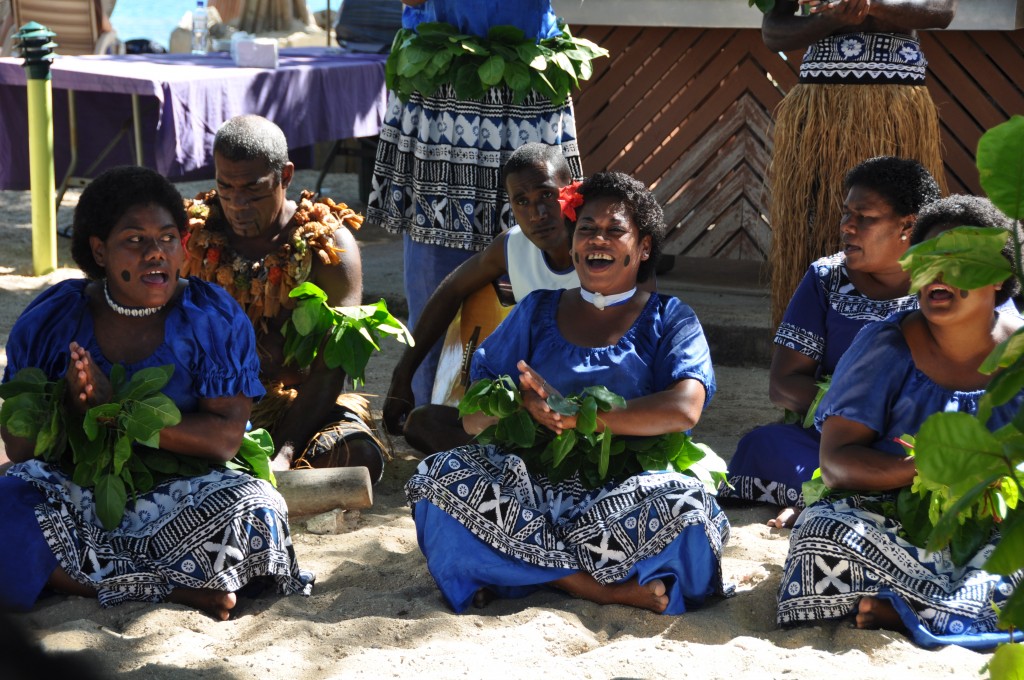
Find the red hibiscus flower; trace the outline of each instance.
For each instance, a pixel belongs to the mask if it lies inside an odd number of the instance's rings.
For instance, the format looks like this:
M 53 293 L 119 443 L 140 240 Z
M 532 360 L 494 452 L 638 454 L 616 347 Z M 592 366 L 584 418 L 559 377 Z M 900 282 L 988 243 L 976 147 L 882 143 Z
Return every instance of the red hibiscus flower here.
M 577 220 L 576 209 L 582 205 L 584 201 L 584 197 L 577 191 L 582 182 L 576 181 L 560 189 L 558 198 L 563 216 L 573 222 Z

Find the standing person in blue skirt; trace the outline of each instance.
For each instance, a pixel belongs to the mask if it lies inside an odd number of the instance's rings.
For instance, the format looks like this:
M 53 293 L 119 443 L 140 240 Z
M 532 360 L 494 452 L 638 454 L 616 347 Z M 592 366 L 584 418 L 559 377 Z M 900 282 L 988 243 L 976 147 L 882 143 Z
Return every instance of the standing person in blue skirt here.
M 532 141 L 559 147 L 568 162 L 575 181 L 582 178 L 569 80 L 561 92 L 545 94 L 533 90 L 520 99 L 505 81 L 480 89 L 480 96 L 460 96 L 462 57 L 453 58 L 438 71 L 436 91 L 390 91 L 377 153 L 366 222 L 404 236 L 405 292 L 409 307 L 409 327 L 414 327 L 429 296 L 447 275 L 475 253 L 486 248 L 497 234 L 515 225 L 499 172 L 514 149 Z M 457 33 L 475 37 L 478 43 L 488 46 L 488 32 L 496 27 L 521 30 L 526 46 L 564 35 L 549 0 L 404 0 L 403 29 L 397 37 L 389 62 L 389 73 L 413 54 L 435 54 L 434 48 L 420 45 L 416 27 L 441 22 L 451 25 Z M 425 358 L 412 381 L 416 406 L 429 402 L 440 345 Z M 502 58 L 507 73 L 521 66 L 523 74 L 531 73 L 515 49 Z M 477 73 L 475 64 L 467 70 Z

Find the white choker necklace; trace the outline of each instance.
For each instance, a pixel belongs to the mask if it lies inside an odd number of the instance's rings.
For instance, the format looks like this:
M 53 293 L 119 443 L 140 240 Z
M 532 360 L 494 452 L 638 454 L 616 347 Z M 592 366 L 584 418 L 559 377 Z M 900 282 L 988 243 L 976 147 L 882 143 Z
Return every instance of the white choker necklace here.
M 119 315 L 131 317 L 146 317 L 157 313 L 165 306 L 151 307 L 136 307 L 134 308 L 124 307 L 116 303 L 110 295 L 107 280 L 104 278 L 103 288 L 106 301 L 109 307 Z
M 637 288 L 635 287 L 628 291 L 621 293 L 606 296 L 600 293 L 592 293 L 581 287 L 580 292 L 581 297 L 586 301 L 594 305 L 597 309 L 602 310 L 607 307 L 619 305 L 623 304 L 630 300 L 637 292 Z

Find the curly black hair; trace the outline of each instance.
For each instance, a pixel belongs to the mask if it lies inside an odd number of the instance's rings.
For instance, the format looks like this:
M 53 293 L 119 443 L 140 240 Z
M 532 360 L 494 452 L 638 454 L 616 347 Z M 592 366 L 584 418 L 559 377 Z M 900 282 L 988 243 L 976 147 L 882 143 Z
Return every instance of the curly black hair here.
M 916 215 L 923 207 L 941 196 L 941 191 L 935 179 L 925 167 L 916 160 L 889 156 L 879 156 L 865 160 L 847 172 L 844 181 L 844 191 L 848 192 L 854 186 L 870 189 L 880 195 L 893 209 L 900 216 Z
M 100 279 L 106 276 L 105 269 L 98 265 L 93 257 L 90 238 L 94 236 L 105 241 L 118 221 L 134 206 L 153 204 L 167 209 L 180 233 L 185 234 L 188 222 L 182 197 L 174 185 L 157 172 L 140 166 L 121 166 L 106 171 L 87 185 L 83 191 L 74 212 L 71 251 L 72 257 L 89 279 Z
M 996 292 L 996 304 L 1000 305 L 1020 293 L 1020 285 L 1017 279 L 1017 262 L 1013 232 L 1017 234 L 1019 243 L 1024 241 L 1024 236 L 1015 220 L 1011 219 L 994 206 L 989 199 L 971 195 L 951 195 L 931 203 L 919 212 L 911 237 L 911 245 L 915 245 L 929 238 L 933 238 L 947 230 L 962 226 L 966 226 L 1004 229 L 1011 233 L 1002 250 L 1002 254 L 1010 263 L 1013 273 Z
M 584 197 L 584 204 L 589 200 L 610 197 L 622 202 L 626 206 L 636 225 L 641 239 L 645 236 L 651 236 L 651 249 L 648 259 L 641 262 L 637 274 L 637 282 L 647 281 L 655 269 L 666 230 L 662 208 L 653 194 L 643 183 L 631 176 L 620 172 L 604 172 L 597 173 L 583 181 L 578 189 L 579 193 Z M 571 240 L 576 225 L 574 221 L 565 220 Z

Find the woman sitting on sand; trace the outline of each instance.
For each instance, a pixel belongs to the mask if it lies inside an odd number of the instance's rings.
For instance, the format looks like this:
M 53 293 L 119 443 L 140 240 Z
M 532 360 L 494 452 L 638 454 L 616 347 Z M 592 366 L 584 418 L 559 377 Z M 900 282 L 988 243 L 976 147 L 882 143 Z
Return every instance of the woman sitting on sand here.
M 181 198 L 175 188 L 157 173 L 137 166 L 106 171 L 84 190 L 74 215 L 72 256 L 89 278 L 64 281 L 43 292 L 19 317 L 8 338 L 5 382 L 25 367 L 40 368 L 52 382 L 66 377 L 65 410 L 79 413 L 112 400 L 111 369 L 123 365 L 128 378 L 144 368 L 173 365 L 173 375 L 162 391 L 182 412 L 180 424 L 158 431 L 161 450 L 221 464 L 235 456 L 241 445 L 253 398 L 263 395 L 252 327 L 237 303 L 218 286 L 178 276 L 185 257 L 181 239 L 188 223 Z M 35 442 L 15 436 L 5 429 L 1 433 L 13 465 L 0 480 L 5 510 L 0 516 L 0 541 L 8 557 L 0 562 L 0 607 L 29 609 L 45 587 L 64 593 L 98 598 L 104 607 L 130 600 L 175 602 L 195 607 L 219 619 L 227 619 L 236 603 L 235 591 L 257 577 L 273 577 L 280 593 L 309 593 L 313 575 L 299 570 L 292 546 L 284 501 L 271 485 L 242 472 L 216 467 L 197 477 L 170 477 L 146 493 L 130 494 L 121 524 L 108 532 L 99 521 L 94 490 L 75 484 L 69 470 L 34 457 Z
M 528 470 L 522 458 L 493 446 L 469 445 L 426 457 L 406 487 L 428 568 L 451 607 L 458 612 L 494 597 L 520 597 L 546 585 L 595 602 L 624 604 L 669 614 L 679 614 L 722 591 L 720 553 L 729 531 L 728 520 L 700 481 L 676 472 L 651 472 L 615 479 L 596 489 L 586 489 L 576 473 L 558 484 Z M 582 182 L 577 221 L 570 222 L 572 255 L 582 288 L 534 292 L 522 301 L 473 355 L 472 380 L 517 375 L 526 409 L 535 421 L 557 433 L 576 426 L 576 416 L 562 416 L 549 409 L 544 399 L 554 392 L 577 393 L 587 386 L 602 385 L 627 399 L 625 408 L 599 414 L 599 425 L 619 435 L 658 435 L 692 429 L 716 388 L 708 346 L 694 312 L 676 298 L 637 290 L 636 283 L 651 276 L 665 230 L 658 201 L 639 181 L 619 173 L 600 173 Z M 478 412 L 463 419 L 466 432 L 478 433 L 495 420 Z
M 818 392 L 818 381 L 831 374 L 861 327 L 897 312 L 918 308 L 916 296 L 907 295 L 910 279 L 897 262 L 909 246 L 909 239 L 919 209 L 941 196 L 937 182 L 917 160 L 876 156 L 849 170 L 844 180 L 845 199 L 843 217 L 839 226 L 844 250 L 813 262 L 791 299 L 774 340 L 776 346 L 770 366 L 769 397 L 775 405 L 796 413 L 802 421 Z M 796 423 L 759 426 L 741 439 L 729 464 L 729 481 L 733 489 L 721 489 L 721 496 L 776 504 L 784 507 L 776 519 L 768 521 L 770 526 L 791 526 L 802 503 L 801 487 L 818 467 L 819 434 L 815 428 Z
M 918 291 L 920 310 L 903 312 L 863 329 L 837 366 L 832 386 L 816 413 L 821 432 L 821 479 L 830 489 L 871 492 L 875 498 L 860 495 L 812 504 L 801 515 L 792 534 L 779 595 L 778 623 L 789 624 L 855 615 L 859 628 L 904 628 L 923 646 L 955 644 L 971 647 L 990 647 L 1007 640 L 1006 632 L 997 634 L 997 606 L 1011 596 L 1016 578 L 989 574 L 979 569 L 996 545 L 997 532 L 962 567 L 955 566 L 949 547 L 937 553 L 915 547 L 901 536 L 902 525 L 896 518 L 878 513 L 878 493 L 896 492 L 912 483 L 917 466 L 894 438 L 916 434 L 929 415 L 943 411 L 975 412 L 990 377 L 977 371 L 992 349 L 1024 324 L 1018 315 L 996 309 L 1019 290 L 1017 279 L 1012 276 L 1003 283 L 964 291 L 943 283 L 941 277 Z M 1014 225 L 985 199 L 953 195 L 923 208 L 911 239 L 914 244 L 961 225 L 1014 229 Z M 1024 403 L 1024 391 L 1006 404 L 995 408 L 987 425 L 992 431 L 1010 422 Z M 1002 252 L 1014 267 L 1012 237 Z

